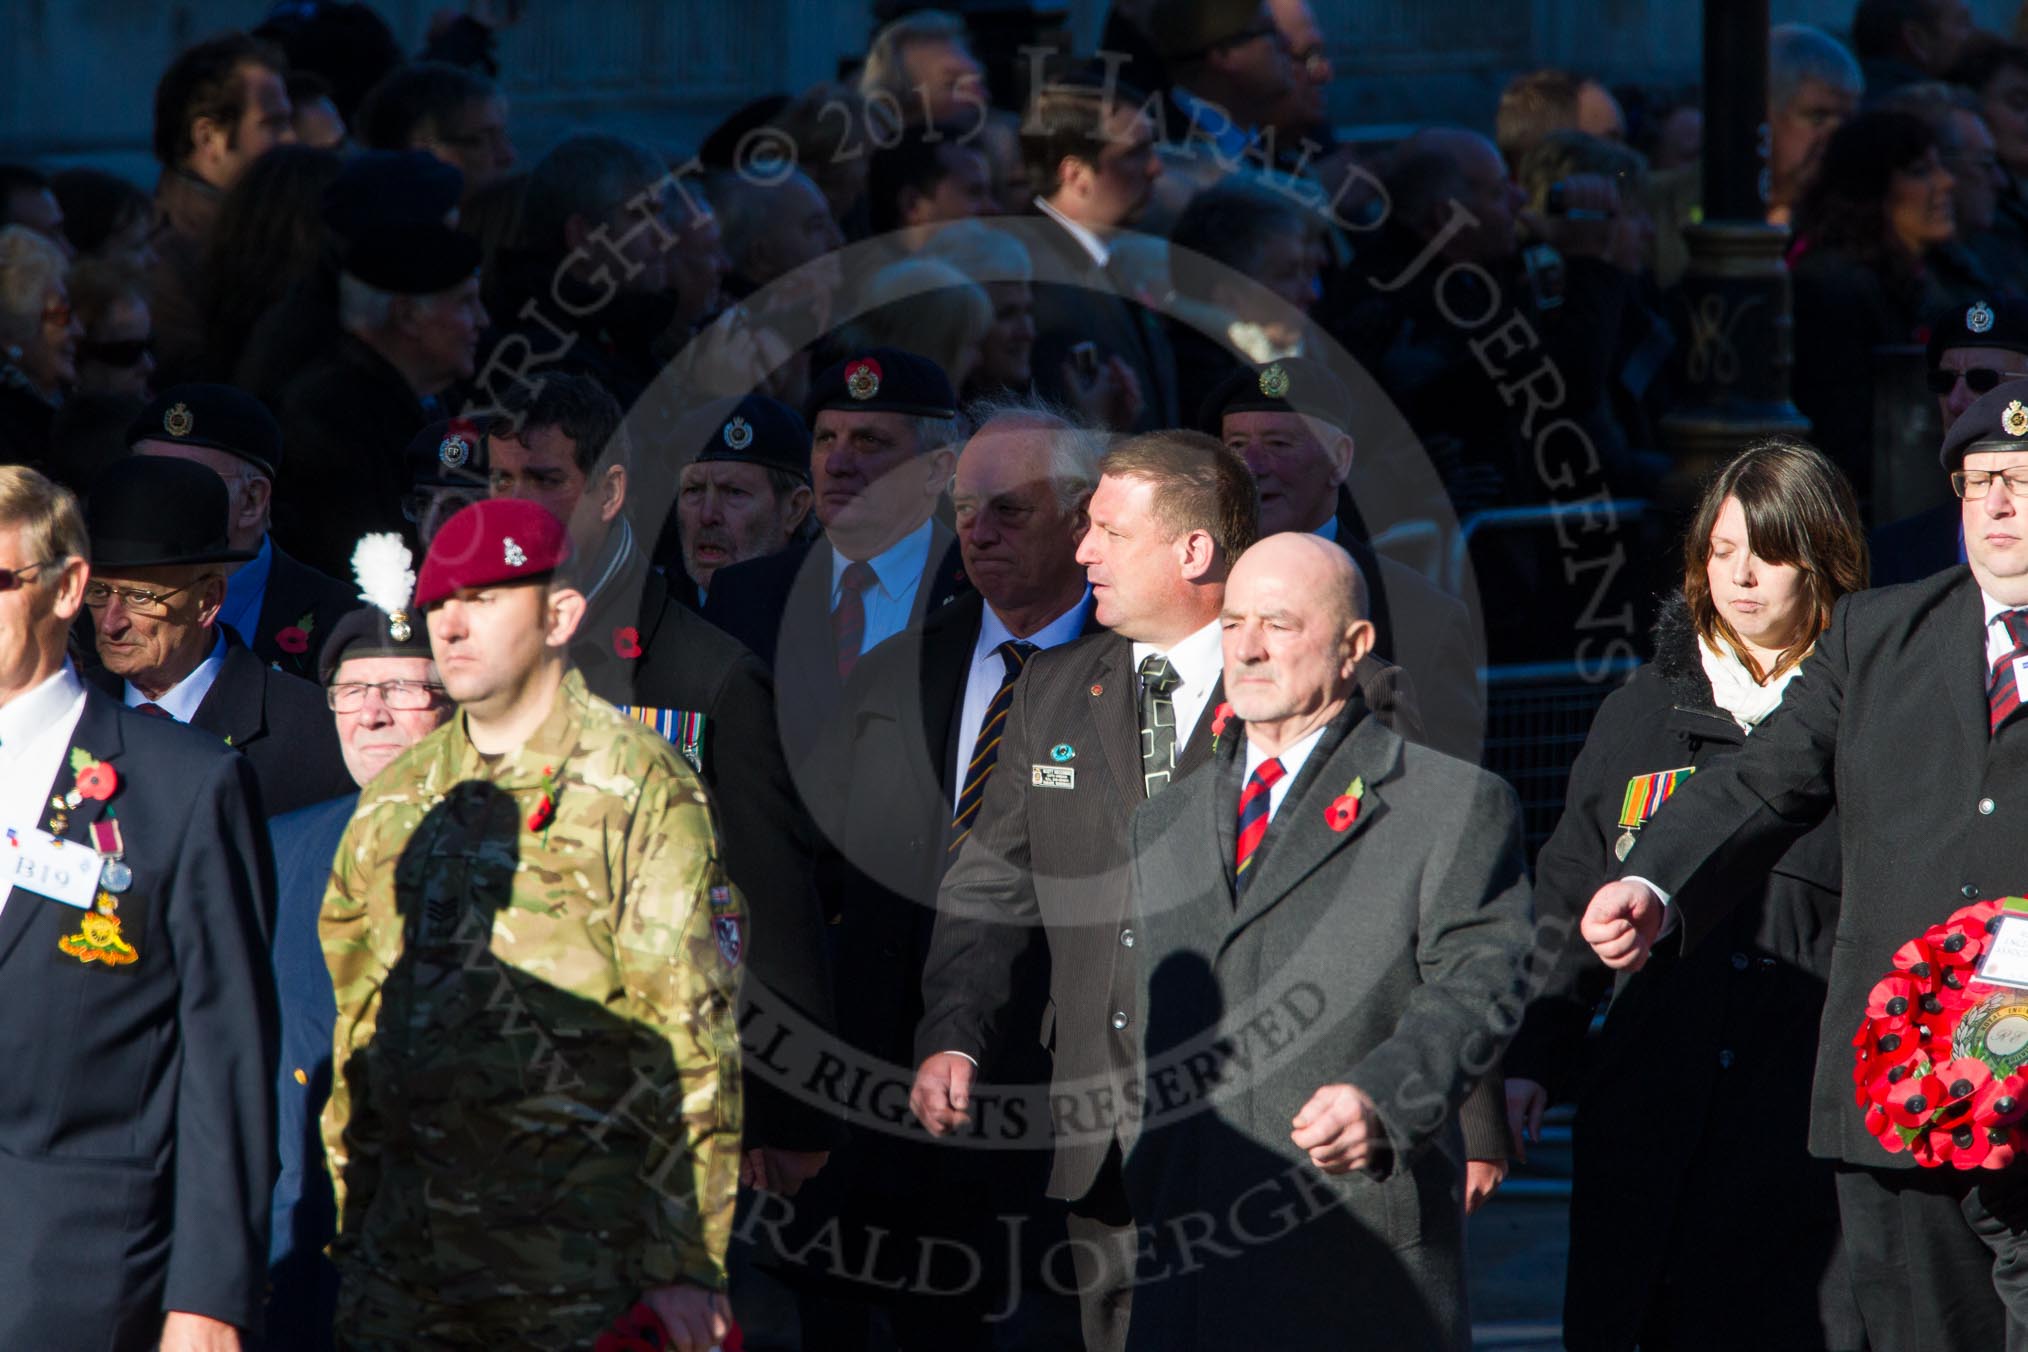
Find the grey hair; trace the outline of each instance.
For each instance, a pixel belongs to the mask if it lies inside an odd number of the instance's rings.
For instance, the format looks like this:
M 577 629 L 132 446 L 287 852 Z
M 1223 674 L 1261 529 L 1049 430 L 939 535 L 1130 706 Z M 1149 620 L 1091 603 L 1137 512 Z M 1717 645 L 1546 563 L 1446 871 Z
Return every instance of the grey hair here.
M 965 412 L 975 429 L 974 436 L 984 434 L 994 423 L 1040 424 L 1048 438 L 1050 454 L 1050 479 L 1061 511 L 1067 515 L 1081 509 L 1096 486 L 1106 445 L 1106 437 L 1081 423 L 1055 402 L 1036 394 L 1004 394 L 979 398 L 968 405 Z
M 1768 49 L 1768 98 L 1770 110 L 1785 109 L 1799 94 L 1804 81 L 1814 80 L 1855 97 L 1863 95 L 1865 81 L 1857 60 L 1846 46 L 1819 28 L 1807 24 L 1794 23 L 1778 25 L 1771 30 Z
M 574 215 L 602 224 L 612 223 L 626 204 L 670 177 L 663 163 L 644 143 L 605 134 L 581 133 L 569 136 L 545 154 L 530 173 L 521 209 L 519 242 L 526 248 L 549 250 L 560 248 L 568 219 Z
M 870 44 L 859 82 L 859 92 L 866 97 L 885 92 L 900 101 L 905 115 L 910 106 L 907 98 L 913 91 L 908 79 L 905 56 L 909 46 L 928 41 L 947 42 L 966 48 L 966 25 L 961 17 L 948 11 L 929 9 L 915 12 L 889 22 L 878 31 Z
M 23 226 L 15 225 L 0 229 L 0 344 L 22 344 L 34 339 L 50 292 L 66 283 L 68 264 L 60 249 L 45 237 Z
M 346 332 L 373 331 L 384 329 L 390 325 L 394 294 L 370 286 L 350 273 L 340 272 L 338 288 L 338 311 L 340 327 Z
M 962 416 L 949 418 L 924 416 L 910 419 L 917 438 L 918 454 L 925 454 L 952 446 L 966 439 L 968 424 Z

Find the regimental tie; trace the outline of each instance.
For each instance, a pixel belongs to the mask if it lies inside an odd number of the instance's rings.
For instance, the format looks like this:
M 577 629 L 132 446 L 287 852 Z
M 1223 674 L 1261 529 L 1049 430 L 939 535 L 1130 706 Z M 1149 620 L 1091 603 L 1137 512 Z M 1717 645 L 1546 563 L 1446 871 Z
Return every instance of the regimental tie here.
M 1182 679 L 1167 656 L 1151 654 L 1140 663 L 1139 726 L 1144 775 L 1144 793 L 1149 799 L 1169 784 L 1176 768 L 1178 744 L 1173 693 Z
M 144 702 L 134 706 L 135 712 L 152 717 L 173 720 L 174 716 L 161 706 L 153 702 Z
M 1037 645 L 1026 641 L 1010 640 L 998 645 L 994 651 L 1001 658 L 1004 668 L 1003 678 L 986 710 L 965 771 L 963 788 L 957 799 L 952 823 L 953 833 L 948 849 L 953 855 L 970 833 L 981 804 L 986 783 L 995 766 L 1015 685 L 1027 661 L 1037 649 Z
M 1261 763 L 1250 776 L 1240 795 L 1235 850 L 1235 895 L 1243 896 L 1251 880 L 1253 863 L 1270 824 L 1272 787 L 1285 774 L 1285 768 L 1278 758 L 1269 758 Z
M 840 679 L 849 676 L 861 654 L 866 622 L 864 593 L 878 583 L 878 578 L 869 562 L 862 560 L 851 562 L 841 574 L 839 595 L 830 618 Z
M 1989 684 L 1990 732 L 1996 735 L 2004 723 L 2020 710 L 2022 703 L 2022 692 L 2018 684 L 2018 660 L 2028 656 L 2028 610 L 2012 609 L 2001 612 L 1996 618 L 2004 627 L 2013 648 L 2001 658 L 1992 671 Z

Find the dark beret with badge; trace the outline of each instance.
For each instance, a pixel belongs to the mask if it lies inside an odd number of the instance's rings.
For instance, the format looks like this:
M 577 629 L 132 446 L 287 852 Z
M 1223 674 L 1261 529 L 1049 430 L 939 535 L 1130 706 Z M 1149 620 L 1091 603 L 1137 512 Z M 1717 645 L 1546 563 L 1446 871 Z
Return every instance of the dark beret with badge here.
M 1993 348 L 2028 354 L 2028 302 L 1999 295 L 1960 307 L 1954 306 L 1931 323 L 1926 355 L 1929 368 L 1936 369 L 1944 351 L 1953 348 Z
M 1289 357 L 1257 367 L 1240 367 L 1215 387 L 1200 408 L 1199 420 L 1202 430 L 1215 437 L 1221 436 L 1222 419 L 1229 413 L 1255 412 L 1296 413 L 1318 419 L 1342 431 L 1350 431 L 1355 409 L 1350 392 L 1326 364 L 1313 358 Z
M 175 386 L 156 396 L 127 426 L 126 443 L 130 449 L 145 440 L 221 450 L 248 462 L 272 480 L 277 477 L 283 451 L 283 437 L 277 420 L 257 398 L 235 387 L 220 384 L 196 383 Z
M 411 551 L 396 532 L 368 534 L 359 541 L 351 558 L 354 576 L 366 606 L 350 610 L 333 626 L 320 651 L 318 672 L 321 683 L 329 686 L 339 666 L 349 658 L 405 657 L 433 657 L 426 629 L 412 599 L 416 582 Z
M 446 488 L 466 488 L 483 485 L 490 470 L 485 424 L 468 416 L 432 422 L 415 434 L 403 451 L 412 486 L 419 489 Z
M 824 370 L 813 383 L 807 404 L 813 424 L 817 412 L 827 409 L 894 413 L 924 418 L 955 418 L 958 408 L 956 392 L 942 367 L 928 358 L 896 347 L 875 347 L 850 357 Z
M 1940 455 L 1941 464 L 1948 473 L 1961 469 L 1965 456 L 1974 452 L 2028 450 L 2028 377 L 2006 381 L 1980 397 L 1959 416 L 1945 436 Z
M 478 274 L 482 256 L 479 244 L 472 237 L 438 223 L 376 226 L 357 235 L 342 255 L 342 270 L 370 288 L 391 294 L 413 296 L 435 295 L 451 290 Z
M 109 465 L 92 481 L 85 512 L 93 572 L 164 566 L 242 562 L 255 558 L 256 550 L 234 550 L 228 540 L 229 496 L 223 479 L 209 467 L 190 461 L 162 456 L 132 456 Z
M 751 463 L 797 475 L 807 482 L 810 476 L 811 435 L 807 423 L 793 408 L 764 394 L 750 393 L 728 408 L 696 456 L 699 461 Z
M 364 150 L 347 158 L 321 196 L 320 213 L 325 226 L 348 241 L 379 228 L 432 223 L 441 225 L 463 196 L 464 177 L 460 169 L 423 150 Z
M 432 539 L 415 590 L 413 608 L 420 613 L 461 590 L 534 580 L 552 573 L 570 559 L 571 549 L 565 525 L 544 507 L 524 500 L 489 499 L 471 504 L 448 519 Z

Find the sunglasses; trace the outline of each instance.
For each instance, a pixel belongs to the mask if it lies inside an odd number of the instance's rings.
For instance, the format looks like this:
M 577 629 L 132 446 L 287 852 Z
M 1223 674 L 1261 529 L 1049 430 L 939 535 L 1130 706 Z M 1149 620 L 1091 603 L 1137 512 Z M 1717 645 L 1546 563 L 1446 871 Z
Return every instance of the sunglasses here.
M 1940 397 L 1949 395 L 1955 388 L 1960 376 L 1974 394 L 1984 394 L 1989 392 L 2005 379 L 2020 377 L 1988 368 L 1970 368 L 1961 372 L 1946 368 L 1937 368 L 1929 372 L 1928 383 L 1932 393 Z
M 0 569 L 0 593 L 11 591 L 26 585 L 33 580 L 29 575 L 47 567 L 52 566 L 52 562 L 45 561 L 26 565 L 12 569 Z
M 150 338 L 99 341 L 85 340 L 78 342 L 77 351 L 79 358 L 114 367 L 129 368 L 152 356 L 154 351 L 154 341 Z

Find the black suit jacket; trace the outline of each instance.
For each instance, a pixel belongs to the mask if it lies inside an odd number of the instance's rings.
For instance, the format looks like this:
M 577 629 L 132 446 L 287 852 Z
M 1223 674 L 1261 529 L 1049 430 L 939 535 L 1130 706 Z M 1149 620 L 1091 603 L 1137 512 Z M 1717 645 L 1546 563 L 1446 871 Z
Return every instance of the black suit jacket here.
M 264 1296 L 270 1187 L 274 1177 L 275 992 L 267 955 L 274 915 L 273 868 L 253 771 L 214 739 L 168 721 L 134 714 L 90 688 L 71 745 L 112 766 L 120 782 L 110 801 L 82 801 L 60 835 L 88 850 L 90 825 L 110 812 L 119 823 L 132 880 L 115 913 L 136 959 L 120 967 L 79 962 L 58 949 L 87 913 L 17 887 L 0 908 L 0 1221 L 0 1348 L 152 1350 L 165 1309 L 185 1310 L 257 1330 Z M 67 761 L 47 793 L 67 794 L 76 779 Z
M 824 956 L 823 924 L 813 889 L 814 831 L 796 793 L 781 753 L 772 680 L 762 663 L 733 638 L 678 603 L 661 575 L 636 548 L 622 573 L 602 591 L 598 605 L 583 621 L 571 654 L 592 693 L 612 703 L 638 710 L 679 711 L 703 716 L 694 765 L 712 796 L 723 838 L 727 871 L 753 915 L 747 979 L 741 990 L 741 1028 L 786 1027 L 807 1047 L 835 1025 L 833 998 Z M 835 1116 L 812 1106 L 751 1057 L 744 1064 L 746 1144 L 812 1151 L 832 1148 L 839 1131 Z M 621 627 L 635 627 L 640 656 L 622 657 L 616 645 Z
M 923 984 L 924 1015 L 915 1037 L 915 1062 L 942 1051 L 961 1051 L 982 1062 L 1003 1036 L 1021 1036 L 1026 1030 L 1006 1027 L 1016 965 L 1035 927 L 1044 930 L 1049 951 L 1050 991 L 1040 1036 L 1053 1055 L 1054 1161 L 1047 1194 L 1066 1199 L 1081 1198 L 1098 1178 L 1128 1099 L 1138 1045 L 1133 989 L 1136 977 L 1128 921 L 1131 813 L 1144 799 L 1139 741 L 1137 679 L 1129 640 L 1106 632 L 1033 656 L 1015 690 L 994 774 L 988 782 L 973 832 L 944 876 Z M 1178 780 L 1210 757 L 1212 714 L 1223 696 L 1221 681 L 1179 751 Z M 1070 771 L 1070 787 L 1040 787 L 1036 767 Z M 1067 760 L 1051 755 L 1058 745 L 1072 748 Z
M 1749 889 L 1702 885 L 1734 868 L 1765 868 L 1836 806 L 1840 825 L 1843 888 L 1817 1055 L 1809 1140 L 1811 1153 L 1873 1168 L 1913 1168 L 1906 1156 L 1887 1154 L 1867 1131 L 1853 1097 L 1851 1038 L 1864 1016 L 1869 989 L 1890 970 L 1895 949 L 1973 898 L 2018 895 L 2028 881 L 2028 719 L 2017 717 L 1990 736 L 1982 596 L 1968 569 L 1960 566 L 1917 583 L 1848 595 L 1780 703 L 1735 757 L 1691 776 L 1649 824 L 1617 876 L 1640 876 L 1672 894 L 1681 944 L 1691 949 L 1724 929 L 1731 908 L 1755 894 Z
M 287 461 L 277 485 L 272 534 L 305 563 L 332 576 L 348 576 L 350 557 L 361 534 L 374 531 L 396 531 L 414 548 L 416 529 L 403 510 L 412 479 L 403 454 L 408 442 L 428 421 L 422 404 L 404 378 L 390 363 L 355 337 L 346 334 L 320 361 L 302 370 L 283 390 L 276 413 L 282 428 Z
M 223 629 L 227 649 L 217 678 L 191 718 L 191 726 L 212 734 L 247 757 L 261 786 L 261 803 L 269 814 L 278 815 L 354 791 L 356 787 L 344 765 L 333 716 L 319 687 L 265 665 L 227 628 Z M 123 698 L 123 679 L 101 666 L 84 673 L 87 681 L 116 700 Z
M 1222 1280 L 1149 1282 L 1136 1291 L 1128 1347 L 1468 1347 L 1463 1281 L 1460 1106 L 1473 1083 L 1498 1061 L 1512 1009 L 1524 991 L 1533 931 L 1517 801 L 1508 786 L 1479 768 L 1401 740 L 1354 699 L 1313 749 L 1268 828 L 1243 896 L 1233 886 L 1234 841 L 1246 742 L 1243 724 L 1229 725 L 1210 768 L 1181 780 L 1134 813 L 1131 836 L 1139 980 L 1130 1012 L 1145 1056 L 1138 1099 L 1146 1114 L 1127 1124 L 1125 1178 L 1135 1217 L 1163 1237 L 1186 1217 L 1207 1218 L 1233 1250 Z M 1389 1149 L 1357 1174 L 1325 1176 L 1290 1139 L 1290 1122 L 1318 1087 L 1343 1081 L 1373 1098 Z M 1297 1197 L 1303 1224 L 1256 1228 L 1242 1218 L 1252 1206 L 1261 1217 Z M 1326 809 L 1355 783 L 1364 783 L 1356 816 L 1346 828 L 1331 825 Z M 1156 1262 L 1180 1256 L 1157 1237 Z
M 782 746 L 792 770 L 805 761 L 815 749 L 842 695 L 831 628 L 831 572 L 834 554 L 829 541 L 821 537 L 813 543 L 793 545 L 777 553 L 739 563 L 715 573 L 703 611 L 704 617 L 746 646 L 775 674 Z M 911 611 L 914 623 L 972 588 L 964 574 L 957 540 L 947 527 L 936 521 L 932 529 L 925 570 L 917 586 Z
M 304 564 L 276 545 L 272 547 L 270 569 L 254 634 L 241 637 L 263 663 L 280 666 L 284 672 L 313 681 L 317 680 L 319 651 L 334 624 L 346 613 L 363 605 L 354 588 Z M 291 654 L 276 641 L 277 633 L 289 627 L 303 628 L 308 642 L 301 652 Z
M 1145 401 L 1141 415 L 1127 431 L 1142 432 L 1180 425 L 1197 410 L 1181 408 L 1174 352 L 1161 322 L 1145 303 L 1121 295 L 1119 286 L 1071 234 L 1049 216 L 1037 214 L 1023 237 L 1034 251 L 1033 316 L 1037 335 L 1030 358 L 1037 392 L 1073 408 L 1077 403 L 1062 374 L 1071 349 L 1088 340 L 1097 346 L 1100 361 L 1117 355 L 1134 371 Z
M 1478 761 L 1485 735 L 1484 698 L 1479 676 L 1484 654 L 1483 633 L 1474 626 L 1471 613 L 1461 600 L 1435 585 L 1415 569 L 1378 553 L 1370 544 L 1364 523 L 1349 491 L 1340 487 L 1335 539 L 1353 558 L 1367 584 L 1370 617 L 1376 628 L 1374 655 L 1407 671 L 1413 680 L 1425 735 L 1414 739 L 1466 761 Z

